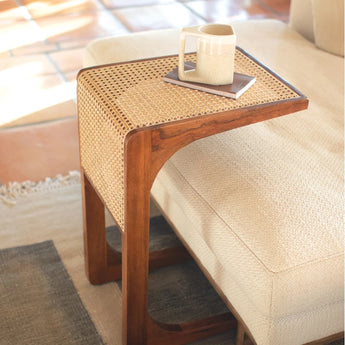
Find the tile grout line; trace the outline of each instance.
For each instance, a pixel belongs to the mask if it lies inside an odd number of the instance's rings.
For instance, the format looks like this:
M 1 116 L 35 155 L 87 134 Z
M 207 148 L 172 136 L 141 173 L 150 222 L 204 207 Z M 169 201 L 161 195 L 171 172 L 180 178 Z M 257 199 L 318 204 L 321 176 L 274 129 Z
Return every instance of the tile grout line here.
M 161 5 L 162 6 L 172 4 L 180 4 L 187 10 L 198 18 L 202 20 L 207 24 L 207 20 L 195 11 L 187 6 L 185 3 L 178 1 L 170 3 L 166 4 L 146 5 L 137 6 L 117 7 L 119 8 L 108 9 L 108 10 L 112 16 L 113 15 L 115 19 L 117 19 L 130 33 L 137 32 L 145 31 L 146 30 L 134 31 L 124 23 L 121 19 L 117 17 L 116 12 L 118 10 L 126 9 L 139 8 L 149 7 Z M 154 28 L 150 30 L 156 30 Z
M 113 13 L 117 10 L 114 9 L 113 11 L 109 9 L 107 9 L 108 13 L 118 21 L 129 33 L 133 33 L 133 32 L 121 19 L 117 17 L 116 13 Z
M 176 3 L 180 3 L 182 5 L 190 12 L 207 23 L 208 23 L 207 19 L 205 18 L 196 11 L 191 8 L 184 2 L 179 1 Z
M 279 16 L 280 14 L 268 5 L 260 0 L 254 0 L 257 4 L 274 15 L 277 16 L 277 15 Z
M 47 39 L 43 33 L 41 28 L 34 18 L 32 16 L 30 12 L 25 5 L 24 6 L 21 0 L 14 0 L 18 6 L 22 9 L 23 15 L 26 20 L 31 23 L 37 28 L 39 33 L 40 39 L 43 43 L 47 43 Z
M 23 12 L 24 19 L 28 20 L 32 20 L 33 19 L 30 13 L 26 7 L 25 4 L 24 6 L 21 0 L 14 0 L 16 4 L 20 7 L 22 14 Z
M 60 78 L 63 82 L 68 82 L 67 78 L 65 76 L 56 63 L 51 56 L 50 53 L 46 53 L 42 55 L 46 55 L 46 56 L 55 69 L 56 71 L 56 73 Z
M 104 1 L 98 0 L 96 0 L 98 4 L 100 4 L 103 9 L 107 9 L 107 8 L 103 2 Z

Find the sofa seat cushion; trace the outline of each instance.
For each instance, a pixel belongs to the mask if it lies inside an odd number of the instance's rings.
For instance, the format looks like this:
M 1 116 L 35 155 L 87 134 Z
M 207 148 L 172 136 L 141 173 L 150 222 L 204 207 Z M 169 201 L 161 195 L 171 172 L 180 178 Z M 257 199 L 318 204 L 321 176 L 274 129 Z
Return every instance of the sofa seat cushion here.
M 237 25 L 236 32 L 243 42 L 244 47 L 307 94 L 310 99 L 310 110 L 231 131 L 195 142 L 175 154 L 164 167 L 152 189 L 152 193 L 179 233 L 210 274 L 220 289 L 248 326 L 258 344 L 303 344 L 343 330 L 343 240 L 342 199 L 343 177 L 343 81 L 343 59 L 324 53 L 283 26 L 276 26 L 274 32 L 256 22 L 255 32 L 247 36 L 248 24 Z M 243 40 L 248 36 L 248 43 Z
M 280 22 L 267 20 L 238 23 L 234 24 L 238 39 L 238 44 L 281 75 L 309 97 L 310 105 L 307 111 L 237 129 L 197 141 L 179 151 L 167 162 L 159 173 L 152 188 L 152 195 L 175 227 L 179 235 L 195 254 L 201 264 L 221 291 L 229 305 L 234 307 L 253 335 L 258 345 L 287 345 L 302 344 L 339 332 L 343 329 L 343 224 L 342 220 L 343 158 L 343 58 L 322 51 Z M 88 64 L 93 65 L 176 53 L 178 49 L 178 30 L 170 30 L 113 38 L 92 43 L 87 50 Z

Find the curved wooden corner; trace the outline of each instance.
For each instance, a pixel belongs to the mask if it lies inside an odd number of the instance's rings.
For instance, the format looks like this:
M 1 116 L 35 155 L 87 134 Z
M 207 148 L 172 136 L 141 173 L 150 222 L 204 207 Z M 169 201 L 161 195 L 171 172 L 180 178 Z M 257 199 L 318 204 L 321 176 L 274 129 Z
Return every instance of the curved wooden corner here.
M 143 128 L 142 131 L 150 131 L 151 135 L 151 186 L 157 174 L 167 160 L 176 152 L 196 140 L 236 128 L 252 124 L 277 117 L 306 109 L 308 106 L 308 99 L 302 96 L 293 100 L 280 101 L 272 104 L 266 104 L 237 109 L 221 113 L 207 115 L 180 121 L 176 121 L 158 126 Z

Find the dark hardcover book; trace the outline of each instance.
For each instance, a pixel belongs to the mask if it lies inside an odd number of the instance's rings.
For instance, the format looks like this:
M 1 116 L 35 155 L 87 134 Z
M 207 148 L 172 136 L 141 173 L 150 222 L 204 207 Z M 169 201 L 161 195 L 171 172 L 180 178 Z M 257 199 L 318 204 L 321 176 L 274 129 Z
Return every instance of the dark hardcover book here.
M 256 78 L 254 77 L 234 72 L 234 79 L 232 84 L 224 85 L 219 86 L 186 81 L 183 81 L 178 78 L 178 67 L 165 76 L 163 79 L 164 81 L 175 84 L 181 86 L 198 90 L 234 99 L 237 99 L 256 82 Z M 185 62 L 185 70 L 190 70 L 195 68 L 195 63 L 191 62 Z

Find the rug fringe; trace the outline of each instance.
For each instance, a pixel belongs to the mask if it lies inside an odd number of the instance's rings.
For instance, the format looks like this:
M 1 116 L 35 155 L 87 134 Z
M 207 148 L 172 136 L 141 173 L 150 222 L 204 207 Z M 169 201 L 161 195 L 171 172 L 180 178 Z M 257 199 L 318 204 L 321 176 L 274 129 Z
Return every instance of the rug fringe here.
M 0 200 L 5 204 L 12 206 L 16 204 L 17 198 L 27 195 L 29 193 L 41 191 L 46 190 L 50 190 L 69 185 L 73 185 L 80 182 L 80 171 L 70 171 L 68 175 L 62 176 L 60 173 L 53 178 L 48 177 L 43 181 L 35 182 L 31 181 L 17 182 L 11 182 L 7 185 L 0 186 Z

